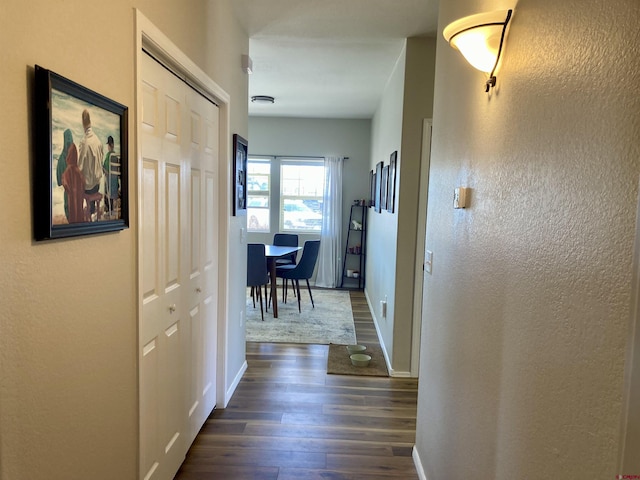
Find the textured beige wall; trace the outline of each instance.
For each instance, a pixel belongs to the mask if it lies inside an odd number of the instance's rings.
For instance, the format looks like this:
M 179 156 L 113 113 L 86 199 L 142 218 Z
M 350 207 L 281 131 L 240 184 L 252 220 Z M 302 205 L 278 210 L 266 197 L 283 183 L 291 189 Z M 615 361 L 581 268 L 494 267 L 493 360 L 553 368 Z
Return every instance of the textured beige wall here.
M 207 70 L 206 34 L 208 1 L 189 1 L 189 9 L 176 0 L 114 0 L 109 3 L 73 0 L 64 2 L 3 0 L 0 9 L 3 27 L 0 31 L 0 105 L 0 133 L 2 176 L 0 192 L 0 265 L 0 476 L 3 480 L 60 479 L 134 479 L 137 474 L 138 450 L 136 264 L 135 194 L 130 200 L 132 227 L 119 233 L 48 242 L 33 243 L 31 220 L 31 102 L 33 65 L 39 64 L 130 107 L 130 159 L 134 159 L 134 6 L 138 8 L 203 69 Z M 246 128 L 246 110 L 244 97 L 233 115 L 236 128 Z M 227 17 L 227 28 L 233 29 L 233 20 Z M 210 48 L 226 48 L 221 43 Z
M 483 93 L 484 76 L 465 63 L 461 56 L 438 37 L 433 138 L 429 199 L 427 245 L 433 252 L 433 272 L 426 285 L 428 307 L 423 322 L 417 441 L 417 451 L 428 479 L 484 479 L 615 478 L 616 470 L 619 455 L 624 363 L 630 313 L 632 262 L 640 165 L 640 97 L 638 41 L 638 0 L 590 1 L 520 0 L 515 12 L 497 88 L 489 95 Z M 507 2 L 494 0 L 453 0 L 441 3 L 439 28 L 464 15 L 508 7 Z M 451 201 L 455 186 L 472 187 L 470 208 L 454 211 Z

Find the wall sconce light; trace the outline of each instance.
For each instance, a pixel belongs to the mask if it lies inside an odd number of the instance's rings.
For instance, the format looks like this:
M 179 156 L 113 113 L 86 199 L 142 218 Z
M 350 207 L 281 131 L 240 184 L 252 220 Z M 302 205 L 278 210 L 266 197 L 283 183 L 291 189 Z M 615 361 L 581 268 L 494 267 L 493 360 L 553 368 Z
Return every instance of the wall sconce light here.
M 475 68 L 488 74 L 489 78 L 485 85 L 485 92 L 488 92 L 490 88 L 495 86 L 496 80 L 495 73 L 499 63 L 507 30 L 513 10 L 499 11 L 468 16 L 457 20 L 448 25 L 443 32 L 443 36 L 450 45 L 460 51 L 469 63 Z

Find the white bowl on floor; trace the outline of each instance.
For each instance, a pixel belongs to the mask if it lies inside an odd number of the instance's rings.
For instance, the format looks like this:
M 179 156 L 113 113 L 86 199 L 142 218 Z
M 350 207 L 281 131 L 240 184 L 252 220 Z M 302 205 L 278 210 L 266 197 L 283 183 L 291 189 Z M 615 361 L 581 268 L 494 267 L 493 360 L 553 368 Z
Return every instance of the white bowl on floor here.
M 371 359 L 370 355 L 363 354 L 357 353 L 359 354 L 354 354 L 350 355 L 351 362 L 354 366 L 363 367 L 368 366 L 369 363 Z
M 349 354 L 362 353 L 366 350 L 366 346 L 362 345 L 347 345 L 346 348 Z

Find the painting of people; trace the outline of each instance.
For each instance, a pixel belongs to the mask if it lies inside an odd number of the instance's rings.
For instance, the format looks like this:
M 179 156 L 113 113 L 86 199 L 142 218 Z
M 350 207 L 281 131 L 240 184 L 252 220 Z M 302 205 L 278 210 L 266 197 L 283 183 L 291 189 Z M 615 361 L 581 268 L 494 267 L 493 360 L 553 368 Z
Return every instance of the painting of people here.
M 52 120 L 51 132 L 53 157 L 52 162 L 52 194 L 51 211 L 52 224 L 57 225 L 81 222 L 97 222 L 120 218 L 120 211 L 117 206 L 120 194 L 120 169 L 119 160 L 121 151 L 120 116 L 61 91 L 52 88 L 51 95 Z M 66 171 L 74 168 L 80 171 L 84 179 L 84 184 L 80 188 L 76 182 L 73 186 L 64 184 L 63 178 Z M 70 216 L 69 204 L 82 205 L 82 215 Z M 70 166 L 68 160 L 71 145 L 75 147 L 76 165 Z M 70 172 L 67 177 L 73 177 Z

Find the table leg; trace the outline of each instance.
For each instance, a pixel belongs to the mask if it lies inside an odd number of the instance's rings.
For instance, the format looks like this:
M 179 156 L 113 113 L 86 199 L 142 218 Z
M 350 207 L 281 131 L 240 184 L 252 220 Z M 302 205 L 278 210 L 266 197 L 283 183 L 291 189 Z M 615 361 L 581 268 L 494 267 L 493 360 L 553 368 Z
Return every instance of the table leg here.
M 269 262 L 270 277 L 271 283 L 271 295 L 273 307 L 273 314 L 274 318 L 278 318 L 277 296 L 276 285 L 276 263 L 275 259 L 270 259 Z

